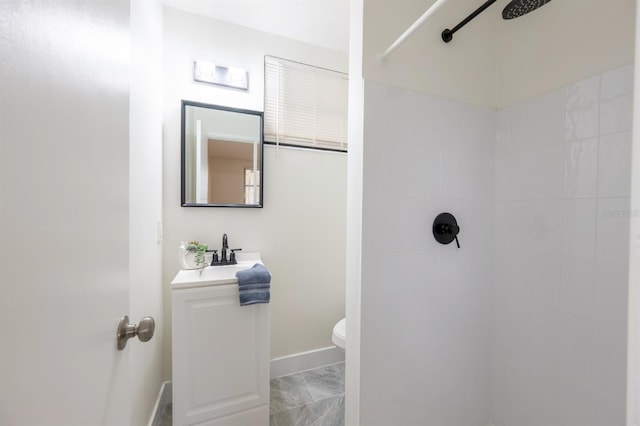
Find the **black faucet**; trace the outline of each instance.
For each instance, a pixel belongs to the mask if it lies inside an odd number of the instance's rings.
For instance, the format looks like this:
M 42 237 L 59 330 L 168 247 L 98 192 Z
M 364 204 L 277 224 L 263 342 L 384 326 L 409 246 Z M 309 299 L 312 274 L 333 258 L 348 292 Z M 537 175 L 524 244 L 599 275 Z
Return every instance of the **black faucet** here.
M 228 238 L 226 233 L 224 233 L 222 238 L 222 242 L 221 257 L 220 262 L 223 263 L 227 262 L 227 252 L 229 247 L 228 246 Z
M 213 253 L 212 260 L 210 266 L 233 265 L 237 264 L 236 253 L 234 252 L 242 250 L 241 248 L 229 250 L 228 242 L 228 238 L 227 234 L 224 234 L 222 240 L 222 246 L 220 258 L 218 258 L 217 250 L 206 250 Z M 229 258 L 226 257 L 229 251 L 231 252 Z

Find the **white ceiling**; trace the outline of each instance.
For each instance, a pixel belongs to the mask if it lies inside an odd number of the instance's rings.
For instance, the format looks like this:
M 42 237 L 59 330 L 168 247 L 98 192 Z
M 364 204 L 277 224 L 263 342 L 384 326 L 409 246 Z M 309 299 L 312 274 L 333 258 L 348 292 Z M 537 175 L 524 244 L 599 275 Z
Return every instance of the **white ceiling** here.
M 165 5 L 197 14 L 211 17 L 243 26 L 328 48 L 348 52 L 348 22 L 349 0 L 162 0 Z

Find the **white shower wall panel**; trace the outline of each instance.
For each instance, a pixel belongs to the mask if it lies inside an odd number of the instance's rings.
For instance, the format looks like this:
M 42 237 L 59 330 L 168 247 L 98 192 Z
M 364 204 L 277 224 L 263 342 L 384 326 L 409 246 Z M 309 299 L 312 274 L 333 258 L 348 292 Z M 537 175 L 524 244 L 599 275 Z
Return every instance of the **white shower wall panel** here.
M 493 167 L 495 132 L 495 111 L 366 80 L 365 93 L 362 271 L 361 388 L 361 423 L 369 426 L 397 424 L 407 426 L 428 424 L 454 426 L 485 426 L 489 421 L 490 356 L 493 198 Z M 460 226 L 460 250 L 455 244 L 441 245 L 432 236 L 432 222 L 442 212 L 454 213 Z
M 633 85 L 633 68 L 624 66 L 505 108 L 497 113 L 495 178 L 494 251 L 492 386 L 492 417 L 496 426 L 529 425 L 623 426 L 625 421 L 627 277 L 630 206 L 631 101 Z

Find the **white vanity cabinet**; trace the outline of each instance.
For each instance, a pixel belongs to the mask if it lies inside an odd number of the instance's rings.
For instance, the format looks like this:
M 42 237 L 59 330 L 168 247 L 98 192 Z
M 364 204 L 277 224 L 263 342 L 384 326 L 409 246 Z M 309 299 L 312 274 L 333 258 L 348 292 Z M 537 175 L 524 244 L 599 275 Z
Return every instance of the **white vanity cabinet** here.
M 242 262 L 239 257 L 239 265 L 210 267 L 205 269 L 201 275 L 198 271 L 180 271 L 172 283 L 173 426 L 197 425 L 226 426 L 269 426 L 269 304 L 240 305 L 235 271 L 253 266 L 256 262 L 252 260 Z

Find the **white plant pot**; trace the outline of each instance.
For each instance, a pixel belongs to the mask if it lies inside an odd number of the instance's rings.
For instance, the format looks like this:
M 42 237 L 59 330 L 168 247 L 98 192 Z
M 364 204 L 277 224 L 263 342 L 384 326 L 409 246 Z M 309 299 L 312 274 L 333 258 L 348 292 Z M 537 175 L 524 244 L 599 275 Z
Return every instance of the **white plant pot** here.
M 197 269 L 201 268 L 196 261 L 196 253 L 187 251 L 184 247 L 181 246 L 178 251 L 178 257 L 179 263 L 182 269 L 187 269 L 185 270 L 193 269 Z

